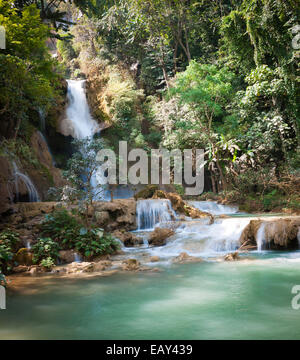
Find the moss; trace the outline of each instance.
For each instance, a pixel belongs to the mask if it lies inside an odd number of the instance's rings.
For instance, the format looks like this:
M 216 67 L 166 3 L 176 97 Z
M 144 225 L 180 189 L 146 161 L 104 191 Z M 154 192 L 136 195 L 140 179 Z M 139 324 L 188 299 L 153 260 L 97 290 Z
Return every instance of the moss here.
M 145 199 L 152 198 L 152 197 L 157 190 L 158 192 L 158 186 L 156 185 L 147 185 L 147 186 L 136 194 L 135 193 L 134 197 L 136 200 L 141 199 Z
M 47 177 L 48 182 L 50 186 L 54 186 L 54 181 L 53 177 L 51 173 L 47 167 L 40 163 L 41 171 L 42 174 Z

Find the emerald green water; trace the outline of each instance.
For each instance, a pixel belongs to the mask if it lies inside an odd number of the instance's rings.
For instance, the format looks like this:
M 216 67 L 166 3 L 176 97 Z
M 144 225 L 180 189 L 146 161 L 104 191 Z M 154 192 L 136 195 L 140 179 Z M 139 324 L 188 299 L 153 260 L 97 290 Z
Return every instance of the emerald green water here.
M 165 268 L 161 273 L 137 273 L 117 274 L 110 277 L 89 278 L 72 280 L 63 278 L 38 279 L 28 287 L 31 291 L 8 293 L 7 310 L 0 310 L 0 339 L 300 339 L 300 310 L 293 310 L 291 306 L 292 295 L 291 290 L 293 286 L 300 283 L 300 253 L 264 253 L 251 255 L 251 259 L 237 262 L 206 262 L 195 264 L 175 265 Z

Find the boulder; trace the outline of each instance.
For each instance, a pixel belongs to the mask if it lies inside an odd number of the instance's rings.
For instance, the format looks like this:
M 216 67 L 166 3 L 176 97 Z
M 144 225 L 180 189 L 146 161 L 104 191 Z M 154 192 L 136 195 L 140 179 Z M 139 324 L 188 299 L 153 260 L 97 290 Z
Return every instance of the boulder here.
M 16 267 L 14 267 L 12 268 L 12 272 L 15 273 L 23 273 L 28 271 L 29 269 L 29 267 L 24 265 L 20 265 Z
M 112 266 L 112 262 L 110 261 L 105 260 L 101 261 L 94 263 L 94 270 L 95 272 L 99 271 L 103 271 Z
M 161 228 L 157 227 L 150 235 L 148 242 L 149 242 L 149 245 L 156 246 L 162 246 L 166 244 L 166 239 L 173 235 L 174 235 L 174 231 L 171 229 L 165 228 Z
M 24 265 L 28 266 L 32 265 L 33 261 L 33 256 L 31 252 L 26 248 L 23 248 L 19 249 L 14 258 L 14 261 L 20 265 Z
M 153 256 L 150 258 L 150 262 L 157 262 L 161 259 L 157 256 Z
M 131 247 L 143 244 L 143 239 L 129 232 L 119 231 L 121 230 L 117 230 L 113 232 L 113 235 L 117 238 L 123 243 L 125 247 Z
M 237 252 L 230 253 L 225 255 L 224 258 L 225 261 L 235 261 L 240 260 L 240 258 L 238 252 L 236 251 Z
M 139 192 L 134 195 L 135 200 L 144 199 L 148 199 L 153 197 L 154 193 L 158 190 L 158 186 L 156 185 L 148 185 L 143 189 L 139 191 Z
M 75 273 L 93 272 L 94 270 L 94 263 L 86 262 L 76 263 L 78 262 L 73 262 L 66 267 L 66 271 L 68 274 Z
M 34 266 L 30 268 L 29 273 L 32 275 L 34 275 L 38 273 L 38 266 Z
M 110 216 L 108 211 L 95 211 L 95 217 L 97 225 L 101 226 L 99 227 L 104 227 L 109 221 L 110 220 Z
M 259 229 L 263 226 L 265 246 L 268 249 L 278 250 L 283 249 L 298 249 L 299 245 L 297 237 L 300 229 L 300 217 L 294 217 L 292 218 L 285 218 L 260 220 L 251 220 L 249 224 L 245 228 L 242 233 L 239 240 L 242 249 L 253 248 L 257 248 L 257 237 Z
M 73 263 L 75 259 L 75 251 L 73 250 L 63 250 L 59 251 L 59 258 L 62 263 Z
M 126 271 L 138 271 L 140 268 L 140 262 L 138 260 L 134 259 L 128 259 L 124 261 L 123 262 L 122 269 Z
M 95 213 L 95 217 L 98 224 L 103 227 L 107 231 L 111 232 L 117 229 L 132 230 L 136 229 L 136 204 L 135 200 L 131 199 L 117 199 L 110 202 L 94 202 Z
M 185 252 L 183 252 L 178 255 L 180 256 L 175 257 L 173 260 L 174 263 L 179 263 L 196 262 L 200 262 L 204 261 L 200 258 L 194 257 L 189 255 Z

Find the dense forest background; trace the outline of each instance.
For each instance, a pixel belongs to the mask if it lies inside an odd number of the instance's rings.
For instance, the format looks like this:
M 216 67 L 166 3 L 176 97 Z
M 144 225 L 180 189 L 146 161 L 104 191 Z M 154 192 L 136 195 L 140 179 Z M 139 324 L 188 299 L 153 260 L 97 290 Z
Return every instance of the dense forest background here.
M 6 50 L 0 50 L 0 130 L 2 155 L 8 150 L 26 162 L 37 163 L 29 143 L 34 130 L 41 127 L 40 114 L 44 114 L 50 145 L 59 142 L 58 123 L 65 106 L 66 89 L 65 78 L 86 78 L 88 99 L 94 116 L 99 122 L 106 124 L 102 135 L 109 146 L 116 148 L 119 140 L 128 140 L 131 147 L 150 149 L 162 146 L 168 149 L 204 148 L 207 176 L 207 189 L 213 194 L 220 194 L 229 201 L 243 204 L 250 209 L 254 203 L 264 210 L 272 210 L 278 207 L 299 208 L 299 172 L 300 166 L 299 143 L 299 79 L 299 12 L 299 0 L 150 0 L 122 0 L 118 1 L 82 0 L 71 1 L 55 0 L 0 0 L 0 24 L 6 29 Z M 54 152 L 58 166 L 64 168 L 63 151 L 58 147 Z

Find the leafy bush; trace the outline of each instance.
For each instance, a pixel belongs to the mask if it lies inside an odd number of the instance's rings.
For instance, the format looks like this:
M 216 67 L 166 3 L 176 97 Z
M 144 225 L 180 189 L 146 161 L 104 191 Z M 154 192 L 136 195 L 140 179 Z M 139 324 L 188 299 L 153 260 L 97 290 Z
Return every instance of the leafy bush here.
M 105 234 L 102 228 L 94 228 L 88 229 L 82 225 L 79 218 L 70 214 L 67 210 L 63 209 L 54 212 L 46 216 L 44 221 L 41 225 L 42 234 L 52 238 L 57 246 L 62 249 L 75 249 L 85 257 L 88 258 L 92 258 L 100 255 L 113 253 L 114 251 L 118 249 L 118 244 L 110 234 Z M 50 256 L 54 258 L 56 257 L 48 253 L 47 257 Z M 44 253 L 43 248 L 40 253 Z M 43 256 L 40 258 L 44 258 L 47 256 Z
M 16 250 L 16 247 L 19 242 L 20 241 L 19 236 L 15 231 L 9 229 L 2 231 L 0 234 L 0 272 L 6 273 L 10 271 L 12 267 L 13 253 L 14 250 Z
M 3 230 L 0 234 L 0 244 L 4 244 L 12 248 L 15 248 L 17 244 L 18 244 L 20 240 L 19 235 L 18 233 L 10 229 L 5 229 L 7 230 Z
M 49 237 L 56 241 L 60 242 L 61 247 L 69 248 L 73 244 L 80 230 L 81 226 L 78 221 L 75 217 L 70 215 L 66 209 L 62 209 L 46 215 L 44 220 L 41 225 L 42 235 Z
M 82 227 L 80 236 L 77 240 L 75 244 L 76 250 L 87 258 L 92 258 L 99 255 L 110 254 L 114 252 L 118 249 L 119 245 L 117 241 L 109 234 L 104 234 L 103 229 L 96 228 L 88 231 L 83 228 Z
M 51 270 L 55 264 L 54 260 L 50 257 L 43 259 L 40 263 L 41 266 L 47 270 Z
M 32 250 L 34 255 L 33 258 L 33 262 L 35 263 L 39 263 L 43 260 L 47 259 L 48 258 L 57 259 L 59 255 L 59 252 L 60 248 L 58 243 L 49 238 L 40 238 L 37 243 L 32 246 Z
M 10 247 L 4 244 L 0 244 L 0 267 L 1 271 L 5 272 L 5 273 L 10 271 L 11 270 L 11 266 L 10 264 L 12 260 L 13 256 L 13 254 Z

